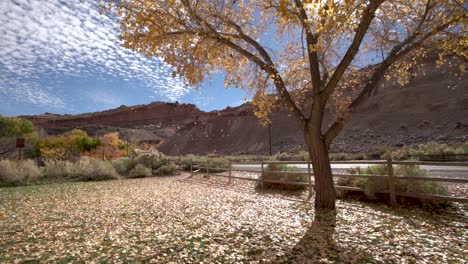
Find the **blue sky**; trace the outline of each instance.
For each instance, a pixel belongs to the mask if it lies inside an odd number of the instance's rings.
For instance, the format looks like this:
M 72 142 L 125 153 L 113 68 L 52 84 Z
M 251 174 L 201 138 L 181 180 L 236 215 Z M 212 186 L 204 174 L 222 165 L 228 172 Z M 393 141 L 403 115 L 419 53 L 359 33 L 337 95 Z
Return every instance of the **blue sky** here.
M 94 0 L 0 0 L 0 114 L 5 115 L 38 114 L 46 112 L 59 113 L 79 113 L 103 110 L 124 105 L 146 104 L 155 101 L 176 101 L 195 104 L 201 109 L 207 111 L 239 105 L 250 97 L 245 91 L 233 88 L 225 89 L 223 83 L 223 75 L 214 75 L 212 80 L 206 80 L 198 91 L 186 86 L 181 79 L 172 77 L 172 68 L 157 58 L 146 58 L 121 47 L 118 38 L 118 28 L 115 22 L 109 18 L 100 14 Z

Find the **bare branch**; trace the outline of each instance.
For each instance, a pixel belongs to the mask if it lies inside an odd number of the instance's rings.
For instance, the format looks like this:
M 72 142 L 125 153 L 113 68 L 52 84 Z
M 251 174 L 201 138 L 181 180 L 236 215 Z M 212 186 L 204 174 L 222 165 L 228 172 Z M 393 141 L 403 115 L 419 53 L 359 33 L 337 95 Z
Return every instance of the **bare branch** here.
M 359 94 L 348 107 L 349 114 L 345 117 L 337 120 L 331 125 L 325 134 L 325 141 L 328 147 L 337 136 L 358 106 L 365 102 L 375 88 L 383 78 L 386 72 L 394 63 L 402 58 L 412 51 L 420 47 L 426 40 L 449 27 L 454 21 L 460 18 L 454 18 L 454 19 L 440 25 L 419 38 L 418 41 L 412 42 L 414 40 L 420 35 L 419 31 L 415 31 L 414 33 L 401 43 L 395 46 L 384 61 L 378 65 L 373 74 Z
M 357 30 L 352 43 L 330 79 L 323 90 L 323 97 L 327 100 L 334 90 L 357 53 L 362 42 L 368 30 L 371 23 L 375 16 L 376 11 L 385 0 L 371 0 L 369 4 L 364 11 L 362 18 L 358 26 Z
M 312 32 L 310 27 L 308 23 L 309 19 L 302 3 L 303 2 L 299 0 L 295 0 L 296 5 L 299 10 L 299 19 L 303 28 L 305 32 L 308 54 L 310 69 L 310 73 L 312 81 L 312 85 L 313 89 L 320 90 L 322 85 L 321 81 L 319 63 L 318 55 L 316 50 L 316 46 L 318 42 L 317 38 Z

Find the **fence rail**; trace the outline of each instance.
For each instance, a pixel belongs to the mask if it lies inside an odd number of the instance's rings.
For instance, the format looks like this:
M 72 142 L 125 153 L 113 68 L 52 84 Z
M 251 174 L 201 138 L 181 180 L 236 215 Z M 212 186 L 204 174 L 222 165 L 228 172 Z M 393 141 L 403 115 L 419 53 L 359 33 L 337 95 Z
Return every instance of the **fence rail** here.
M 209 160 L 201 163 L 195 163 L 191 160 L 190 168 L 191 178 L 194 174 L 199 173 L 209 176 L 228 178 L 229 184 L 233 179 L 251 181 L 261 184 L 262 191 L 265 183 L 278 183 L 287 185 L 308 186 L 310 197 L 314 186 L 312 179 L 313 174 L 311 170 L 312 166 L 311 162 L 303 161 L 267 161 L 229 162 L 227 167 L 211 164 Z M 395 165 L 421 165 L 451 167 L 453 166 L 460 167 L 468 167 L 468 162 L 443 162 L 421 161 L 394 161 L 390 159 L 388 160 L 364 161 L 332 161 L 331 164 L 354 164 L 387 165 L 388 175 L 350 174 L 332 174 L 334 178 L 344 177 L 376 179 L 387 179 L 389 187 L 388 190 L 376 192 L 377 193 L 389 194 L 391 206 L 396 206 L 397 201 L 396 196 L 410 197 L 433 200 L 441 200 L 468 203 L 468 198 L 422 193 L 400 193 L 395 190 L 395 183 L 398 181 L 412 180 L 421 181 L 430 181 L 465 184 L 468 184 L 468 178 L 426 177 L 428 176 L 394 176 L 393 171 Z M 268 171 L 268 173 L 276 174 L 295 175 L 308 175 L 308 182 L 299 182 L 293 181 L 265 179 L 264 175 L 266 166 L 271 164 L 298 165 L 307 165 L 306 171 L 302 172 L 276 171 Z M 234 176 L 232 172 L 242 172 L 260 174 L 260 178 L 251 178 Z M 335 189 L 364 192 L 365 190 L 357 187 L 343 186 L 335 185 Z M 238 167 L 244 165 L 258 165 L 259 169 L 242 169 Z M 223 171 L 228 174 L 220 174 L 219 171 Z

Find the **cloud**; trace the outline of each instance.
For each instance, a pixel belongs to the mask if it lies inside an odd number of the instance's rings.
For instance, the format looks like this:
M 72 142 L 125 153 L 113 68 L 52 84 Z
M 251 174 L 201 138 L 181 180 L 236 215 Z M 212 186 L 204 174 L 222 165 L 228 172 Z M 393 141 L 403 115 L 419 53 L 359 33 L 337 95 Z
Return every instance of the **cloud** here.
M 45 105 L 57 108 L 64 108 L 67 99 L 57 93 L 56 88 L 67 86 L 56 81 L 45 84 L 44 80 L 55 80 L 65 77 L 93 78 L 110 75 L 129 82 L 136 81 L 152 88 L 158 96 L 170 100 L 176 100 L 190 91 L 181 79 L 172 77 L 172 68 L 157 58 L 146 58 L 121 47 L 121 43 L 118 37 L 118 26 L 113 19 L 99 14 L 99 9 L 94 0 L 69 0 L 65 1 L 53 0 L 1 0 L 0 5 L 0 102 L 19 102 L 37 105 Z

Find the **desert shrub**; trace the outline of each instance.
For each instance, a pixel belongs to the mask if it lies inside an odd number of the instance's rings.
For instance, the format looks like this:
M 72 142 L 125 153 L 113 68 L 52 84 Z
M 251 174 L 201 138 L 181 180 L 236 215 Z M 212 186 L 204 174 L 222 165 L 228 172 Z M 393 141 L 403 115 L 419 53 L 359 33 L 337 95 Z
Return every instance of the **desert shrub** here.
M 374 159 L 375 157 L 361 153 L 330 153 L 329 156 L 330 160 L 333 161 L 354 160 L 357 160 Z
M 173 175 L 176 170 L 176 165 L 173 163 L 167 163 L 169 164 L 165 165 L 162 166 L 158 169 L 154 171 L 155 176 L 156 175 L 163 176 L 169 175 Z
M 219 155 L 215 153 L 210 153 L 206 155 L 208 159 L 209 158 L 214 158 L 219 157 Z
M 68 161 L 52 160 L 48 160 L 44 162 L 44 164 L 43 173 L 45 177 L 50 178 L 68 178 L 75 177 L 81 173 L 79 166 L 78 166 L 74 163 Z
M 274 160 L 281 161 L 290 161 L 290 155 L 287 155 L 289 154 L 282 152 L 284 153 L 279 153 L 274 155 L 273 158 Z
M 218 173 L 225 172 L 229 170 L 229 160 L 224 158 L 220 158 L 222 157 L 218 158 L 213 158 L 209 159 L 209 167 L 210 173 Z
M 0 184 L 5 185 L 18 185 L 30 183 L 40 178 L 41 174 L 39 167 L 37 166 L 35 162 L 31 160 L 27 160 L 18 162 L 7 160 L 0 160 Z
M 289 174 L 286 172 L 300 172 L 302 169 L 284 164 L 268 164 L 265 169 L 264 173 L 260 177 L 261 180 L 264 180 L 264 189 L 275 189 L 293 191 L 306 189 L 308 187 L 304 185 L 294 185 L 279 183 L 273 183 L 267 181 L 288 181 L 300 183 L 308 183 L 308 178 L 307 173 L 301 174 Z M 261 182 L 258 182 L 256 188 L 261 188 Z
M 17 177 L 16 170 L 16 164 L 13 162 L 9 160 L 0 160 L 0 181 L 4 183 L 10 183 L 14 181 Z
M 136 165 L 136 161 L 134 159 L 130 158 L 118 158 L 120 159 L 112 160 L 112 164 L 116 171 L 121 175 L 125 175 L 129 173 Z
M 78 177 L 82 180 L 103 180 L 116 179 L 120 177 L 110 161 L 92 159 L 89 161 L 79 162 L 80 166 L 85 167 L 85 166 L 89 166 L 90 170 L 83 170 L 88 172 L 88 174 L 83 174 Z
M 134 160 L 135 164 L 142 165 L 147 168 L 150 169 L 151 174 L 158 175 L 172 175 L 176 171 L 177 167 L 172 161 L 165 156 L 160 154 L 148 154 L 144 153 L 146 154 L 141 154 L 137 156 Z
M 310 156 L 308 152 L 304 151 L 300 151 L 298 155 L 300 156 L 302 161 L 308 161 L 310 160 Z
M 229 159 L 225 158 L 226 157 L 209 158 L 207 156 L 203 157 L 197 157 L 193 158 L 193 163 L 195 167 L 196 168 L 201 167 L 201 171 L 206 172 L 206 167 L 208 161 L 209 167 L 210 174 L 211 173 L 218 173 L 225 172 L 229 170 Z M 187 159 L 182 161 L 182 165 L 181 166 L 185 168 L 190 169 L 190 159 Z
M 409 149 L 406 147 L 399 149 L 392 152 L 391 155 L 392 159 L 397 160 L 405 160 L 409 159 L 411 155 L 410 153 L 410 149 Z
M 380 194 L 378 192 L 388 191 L 389 187 L 387 178 L 355 178 L 343 177 L 338 179 L 337 185 L 342 186 L 349 186 L 361 188 L 365 190 L 365 199 L 380 200 L 389 196 Z M 448 190 L 447 185 L 442 183 L 425 181 L 409 180 L 399 180 L 395 182 L 395 191 L 401 193 L 418 193 L 431 194 L 448 195 Z M 426 171 L 415 165 L 394 166 L 394 176 L 426 176 Z M 356 174 L 383 175 L 388 175 L 388 168 L 384 165 L 376 165 L 365 168 L 357 168 L 349 169 L 347 173 Z M 400 202 L 407 203 L 419 203 L 423 201 L 416 198 L 411 198 L 399 197 Z M 358 193 L 351 191 L 340 191 L 339 194 L 342 197 L 354 196 Z M 430 202 L 434 204 L 438 202 Z
M 468 141 L 465 141 L 464 144 L 463 142 L 459 148 L 464 151 L 461 153 L 468 153 Z
M 419 145 L 415 148 L 409 150 L 410 155 L 430 155 L 451 154 L 461 154 L 466 153 L 468 152 L 467 150 L 468 142 L 466 142 L 458 146 L 457 145 L 451 146 L 448 145 L 435 142 L 430 142 L 426 144 L 421 144 Z
M 300 151 L 299 153 L 293 154 L 283 153 L 279 153 L 275 155 L 271 158 L 271 160 L 282 161 L 308 161 L 309 159 L 309 153 L 305 151 Z
M 139 164 L 129 171 L 128 175 L 130 178 L 134 178 L 147 177 L 152 175 L 152 170 L 142 164 Z
M 18 173 L 23 179 L 25 182 L 34 181 L 41 177 L 41 172 L 39 168 L 36 163 L 32 160 L 26 160 L 18 163 L 18 168 L 17 166 Z
M 76 162 L 62 161 L 46 161 L 44 168 L 44 176 L 50 178 L 70 179 L 87 180 L 100 180 L 115 179 L 119 176 L 116 170 L 113 165 L 110 161 L 106 161 L 93 159 L 82 159 Z
M 144 165 L 146 167 L 154 170 L 157 169 L 163 165 L 167 162 L 167 158 L 161 155 L 157 155 L 144 153 L 143 154 L 139 154 L 135 159 L 135 163 L 138 164 Z
M 191 167 L 192 161 L 192 159 L 190 158 L 183 158 L 182 160 L 181 158 L 180 165 L 180 169 L 184 171 L 189 171 Z
M 330 153 L 329 156 L 330 160 L 335 161 L 346 160 L 350 160 L 351 158 L 349 154 L 343 153 Z

